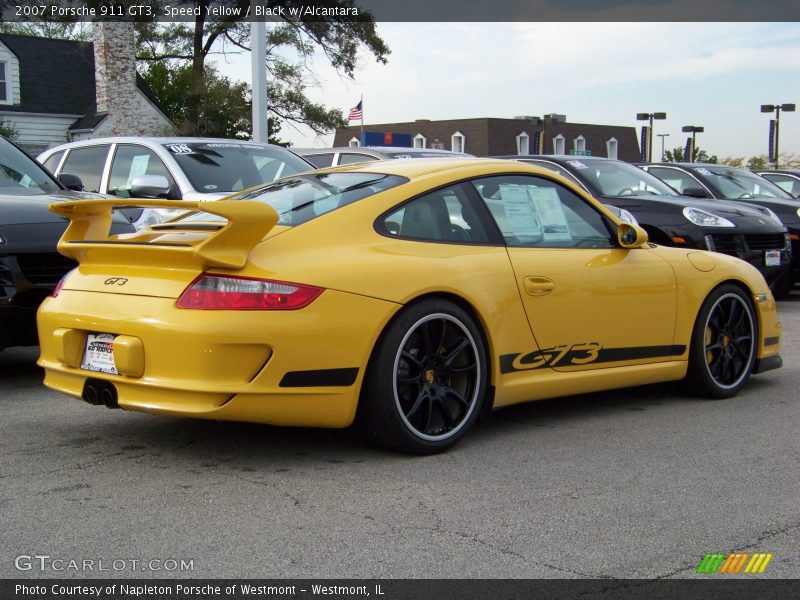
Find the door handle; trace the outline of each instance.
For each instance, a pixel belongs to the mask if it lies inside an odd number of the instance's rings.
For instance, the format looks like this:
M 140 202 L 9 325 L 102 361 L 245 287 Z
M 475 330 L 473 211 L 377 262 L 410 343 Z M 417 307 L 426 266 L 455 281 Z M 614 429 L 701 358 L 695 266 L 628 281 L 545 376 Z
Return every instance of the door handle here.
M 546 295 L 554 291 L 556 284 L 548 278 L 536 276 L 537 277 L 525 277 L 523 280 L 523 286 L 527 294 L 534 296 L 541 296 Z

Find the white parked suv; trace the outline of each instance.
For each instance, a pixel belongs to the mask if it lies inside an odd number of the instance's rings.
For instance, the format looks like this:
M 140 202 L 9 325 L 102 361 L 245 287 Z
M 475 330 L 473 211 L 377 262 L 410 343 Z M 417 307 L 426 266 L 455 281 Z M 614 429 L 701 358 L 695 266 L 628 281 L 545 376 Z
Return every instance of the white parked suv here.
M 83 190 L 125 198 L 159 198 L 197 201 L 214 200 L 249 187 L 271 182 L 281 177 L 314 169 L 313 165 L 285 148 L 268 144 L 230 139 L 175 137 L 110 137 L 68 143 L 49 149 L 38 156 L 38 161 L 57 176 L 67 174 L 79 177 L 83 185 Z

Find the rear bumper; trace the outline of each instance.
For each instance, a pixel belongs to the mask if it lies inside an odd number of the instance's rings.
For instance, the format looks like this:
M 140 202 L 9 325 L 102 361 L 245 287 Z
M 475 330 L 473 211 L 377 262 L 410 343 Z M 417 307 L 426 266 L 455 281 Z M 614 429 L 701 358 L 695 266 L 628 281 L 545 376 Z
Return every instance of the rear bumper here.
M 385 301 L 328 290 L 307 308 L 295 311 L 209 311 L 176 309 L 174 299 L 104 294 L 68 290 L 42 304 L 38 317 L 41 353 L 38 363 L 45 370 L 45 385 L 78 398 L 88 377 L 112 382 L 117 391 L 119 408 L 156 414 L 298 426 L 345 427 L 353 421 L 364 371 L 377 336 L 399 306 Z M 110 374 L 81 369 L 87 334 L 95 332 L 115 334 L 114 357 L 120 374 Z

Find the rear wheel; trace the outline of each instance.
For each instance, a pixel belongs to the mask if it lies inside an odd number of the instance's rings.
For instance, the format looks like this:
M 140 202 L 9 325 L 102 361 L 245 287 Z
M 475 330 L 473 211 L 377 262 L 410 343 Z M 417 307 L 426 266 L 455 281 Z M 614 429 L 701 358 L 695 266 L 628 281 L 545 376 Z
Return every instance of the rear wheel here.
M 735 395 L 744 384 L 752 371 L 757 349 L 757 322 L 752 301 L 741 289 L 733 285 L 723 285 L 712 292 L 705 301 L 698 315 L 693 332 L 688 371 L 686 381 L 691 391 L 701 396 L 711 398 L 725 398 Z
M 487 389 L 486 356 L 480 331 L 467 313 L 457 305 L 441 299 L 431 299 L 409 306 L 388 327 L 374 351 L 365 379 L 359 409 L 358 426 L 370 442 L 391 449 L 416 454 L 431 454 L 447 449 L 458 441 L 473 424 L 479 413 Z

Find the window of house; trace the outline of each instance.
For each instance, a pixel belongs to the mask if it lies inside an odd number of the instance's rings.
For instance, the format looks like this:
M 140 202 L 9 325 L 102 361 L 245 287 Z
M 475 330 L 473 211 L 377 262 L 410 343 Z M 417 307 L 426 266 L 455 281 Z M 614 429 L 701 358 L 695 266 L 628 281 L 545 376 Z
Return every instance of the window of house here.
M 421 134 L 417 134 L 413 139 L 413 148 L 427 148 L 427 141 L 426 137 Z
M 561 155 L 565 154 L 565 137 L 561 134 L 559 134 L 553 138 L 553 153 L 556 155 Z
M 489 243 L 489 237 L 483 224 L 469 199 L 469 190 L 465 184 L 457 184 L 421 196 L 405 204 L 382 219 L 378 225 L 384 234 L 422 241 L 459 243 Z
M 84 191 L 93 192 L 100 192 L 100 184 L 110 145 L 104 145 L 76 148 L 70 150 L 60 172 L 62 173 L 71 174 L 80 178 L 83 184 Z
M 169 183 L 170 189 L 174 190 L 176 186 L 172 177 L 164 164 L 158 156 L 148 148 L 134 145 L 119 145 L 116 151 L 113 160 L 107 188 L 107 193 L 118 197 L 127 198 L 131 197 L 130 189 L 134 178 L 146 175 L 164 176 Z
M 350 139 L 349 143 L 349 147 L 360 147 L 360 142 L 358 138 L 354 137 Z
M 586 142 L 585 138 L 581 135 L 580 135 L 574 139 L 574 150 L 578 152 L 586 152 Z
M 616 138 L 613 137 L 606 141 L 607 151 L 607 157 L 611 159 L 618 159 L 618 143 Z
M 549 179 L 534 176 L 505 175 L 478 179 L 472 182 L 489 209 L 508 245 L 514 246 L 558 248 L 614 248 L 614 240 L 601 214 L 585 200 L 567 188 Z
M 451 148 L 453 152 L 458 152 L 462 153 L 465 152 L 465 136 L 458 131 L 451 136 Z
M 11 94 L 9 88 L 8 67 L 8 63 L 4 61 L 0 61 L 0 103 L 7 104 L 11 104 Z
M 516 136 L 517 148 L 517 155 L 526 155 L 530 154 L 529 147 L 530 149 L 530 139 L 527 133 L 523 132 Z

